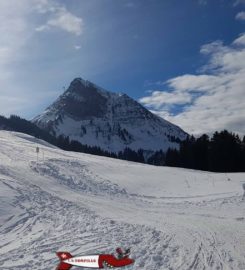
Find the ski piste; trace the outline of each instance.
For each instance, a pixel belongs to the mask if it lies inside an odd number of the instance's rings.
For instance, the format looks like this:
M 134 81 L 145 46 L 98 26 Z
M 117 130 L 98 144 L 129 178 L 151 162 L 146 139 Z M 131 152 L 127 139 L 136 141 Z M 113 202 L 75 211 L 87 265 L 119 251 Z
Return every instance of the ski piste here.
M 112 254 L 107 254 L 87 255 L 75 257 L 74 257 L 68 252 L 58 252 L 56 253 L 60 260 L 60 262 L 56 269 L 57 270 L 68 270 L 73 266 L 88 268 L 100 269 L 107 268 L 113 268 L 126 266 L 134 263 L 134 260 L 130 258 L 127 256 L 125 256 L 121 258 L 117 258 Z
M 0 131 L 1 150 L 0 155 L 0 214 L 1 223 L 0 232 L 1 245 L 0 252 L 0 269 L 27 270 L 40 270 L 55 269 L 60 261 L 55 252 L 60 251 L 68 251 L 74 256 L 89 255 L 106 253 L 113 254 L 116 246 L 132 247 L 132 257 L 136 263 L 117 269 L 148 270 L 173 269 L 220 269 L 245 270 L 245 204 L 242 198 L 245 173 L 215 173 L 178 168 L 153 166 L 80 153 L 63 151 L 31 136 L 16 132 Z M 37 164 L 36 159 L 36 149 L 37 145 L 44 154 L 44 162 L 41 156 Z M 86 269 L 73 266 L 72 270 Z

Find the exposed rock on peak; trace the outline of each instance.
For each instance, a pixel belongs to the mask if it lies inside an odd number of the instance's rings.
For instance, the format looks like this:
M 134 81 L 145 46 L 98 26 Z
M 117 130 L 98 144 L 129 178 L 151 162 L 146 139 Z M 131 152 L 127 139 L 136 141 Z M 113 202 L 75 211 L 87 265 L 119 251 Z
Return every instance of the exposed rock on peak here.
M 112 93 L 88 81 L 81 78 L 75 78 L 71 83 L 67 90 L 50 106 L 41 114 L 34 118 L 33 120 L 39 127 L 43 128 L 56 135 L 63 135 L 68 136 L 72 139 L 91 146 L 98 146 L 105 150 L 116 152 L 122 150 L 126 147 L 136 150 L 141 149 L 153 151 L 162 149 L 164 152 L 169 147 L 177 147 L 176 138 L 181 140 L 186 137 L 186 133 L 178 127 L 163 119 L 153 114 L 136 101 L 125 94 Z

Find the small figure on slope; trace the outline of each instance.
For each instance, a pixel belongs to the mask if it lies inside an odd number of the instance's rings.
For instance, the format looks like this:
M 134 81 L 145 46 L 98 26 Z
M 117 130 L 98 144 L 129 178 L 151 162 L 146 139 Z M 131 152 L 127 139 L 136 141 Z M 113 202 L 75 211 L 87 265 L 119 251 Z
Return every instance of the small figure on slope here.
M 242 185 L 244 193 L 243 194 L 242 200 L 245 200 L 245 183 L 242 184 Z

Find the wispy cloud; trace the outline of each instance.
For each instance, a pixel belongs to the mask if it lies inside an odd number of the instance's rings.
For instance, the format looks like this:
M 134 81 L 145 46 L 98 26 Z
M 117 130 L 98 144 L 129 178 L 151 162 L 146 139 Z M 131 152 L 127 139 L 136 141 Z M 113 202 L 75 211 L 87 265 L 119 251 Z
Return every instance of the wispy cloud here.
M 0 52 L 0 68 L 18 57 L 18 51 L 21 47 L 25 45 L 30 35 L 31 35 L 30 26 L 27 21 L 28 16 L 30 12 L 30 8 L 28 6 L 28 1 L 24 0 L 20 3 L 19 1 L 12 0 L 8 1 L 0 1 L 0 33 L 1 37 Z
M 49 18 L 48 19 L 44 24 L 37 27 L 36 26 L 36 31 L 43 31 L 48 30 L 53 28 L 57 28 L 78 36 L 82 34 L 83 30 L 83 19 L 73 14 L 67 10 L 65 6 L 56 2 L 45 0 L 39 0 L 36 9 L 39 13 L 44 14 L 49 14 Z
M 153 91 L 149 96 L 141 98 L 140 102 L 149 108 L 154 112 L 180 126 L 190 133 L 197 134 L 208 132 L 208 133 L 225 128 L 243 134 L 245 133 L 245 74 L 245 34 L 243 34 L 226 47 L 221 41 L 213 42 L 202 46 L 200 52 L 208 57 L 208 62 L 203 68 L 203 74 L 187 74 L 170 79 L 166 83 L 167 91 Z M 185 104 L 181 112 L 177 112 L 172 108 L 175 106 Z
M 80 45 L 76 45 L 74 46 L 75 50 L 80 50 L 81 48 L 81 46 Z
M 32 90 L 25 88 L 25 83 L 16 81 L 18 74 L 28 68 L 23 64 L 30 55 L 30 53 L 28 49 L 38 34 L 36 30 L 43 31 L 53 28 L 54 29 L 59 29 L 77 35 L 82 34 L 82 19 L 77 17 L 70 12 L 61 3 L 51 0 L 9 0 L 7 1 L 0 1 L 0 34 L 1 38 L 0 49 L 0 79 L 1 83 L 0 96 L 0 114 L 19 113 L 30 110 L 35 109 L 36 104 L 32 104 L 30 101 L 30 95 L 34 99 L 39 100 L 40 103 L 49 96 L 55 96 L 54 92 L 45 91 L 41 94 L 37 89 L 39 87 L 31 88 Z M 45 21 L 45 23 L 38 26 L 36 25 L 41 20 Z M 18 69 L 23 66 L 22 70 Z
M 234 1 L 234 4 L 232 5 L 236 6 L 241 5 L 245 5 L 245 0 L 238 0 Z
M 245 12 L 243 11 L 242 11 L 238 13 L 237 14 L 235 18 L 238 20 L 243 20 L 241 21 L 245 20 Z
M 145 80 L 144 83 L 144 87 L 160 86 L 162 86 L 166 84 L 166 82 L 161 81 L 157 81 Z
M 181 104 L 185 104 L 191 102 L 192 98 L 188 93 L 182 92 L 173 92 L 153 91 L 151 94 L 151 96 L 144 97 L 140 99 L 140 102 L 144 104 L 147 104 L 147 106 L 153 107 L 156 109 L 162 109 L 167 108 L 173 104 L 176 105 Z

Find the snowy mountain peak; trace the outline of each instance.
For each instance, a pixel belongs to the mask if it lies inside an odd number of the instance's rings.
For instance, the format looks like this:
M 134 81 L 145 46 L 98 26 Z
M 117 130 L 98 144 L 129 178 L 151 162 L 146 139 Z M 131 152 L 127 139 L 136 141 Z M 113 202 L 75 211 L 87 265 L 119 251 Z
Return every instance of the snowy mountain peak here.
M 163 119 L 153 114 L 136 101 L 125 94 L 110 92 L 89 81 L 79 78 L 75 78 L 71 83 L 67 90 L 50 106 L 41 114 L 34 118 L 32 121 L 40 127 L 49 130 L 51 134 L 68 136 L 72 139 L 91 146 L 98 146 L 105 150 L 116 152 L 128 147 L 134 150 L 142 149 L 151 151 L 160 150 L 166 151 L 170 147 L 178 147 L 177 141 L 185 138 L 187 134 L 178 127 Z
M 82 94 L 85 90 L 90 91 L 96 91 L 101 94 L 104 95 L 108 96 L 113 94 L 118 96 L 119 94 L 110 92 L 107 90 L 99 86 L 88 80 L 85 80 L 80 77 L 76 78 L 71 82 L 69 88 L 66 90 L 69 92 L 74 92 L 72 91 L 79 92 Z

